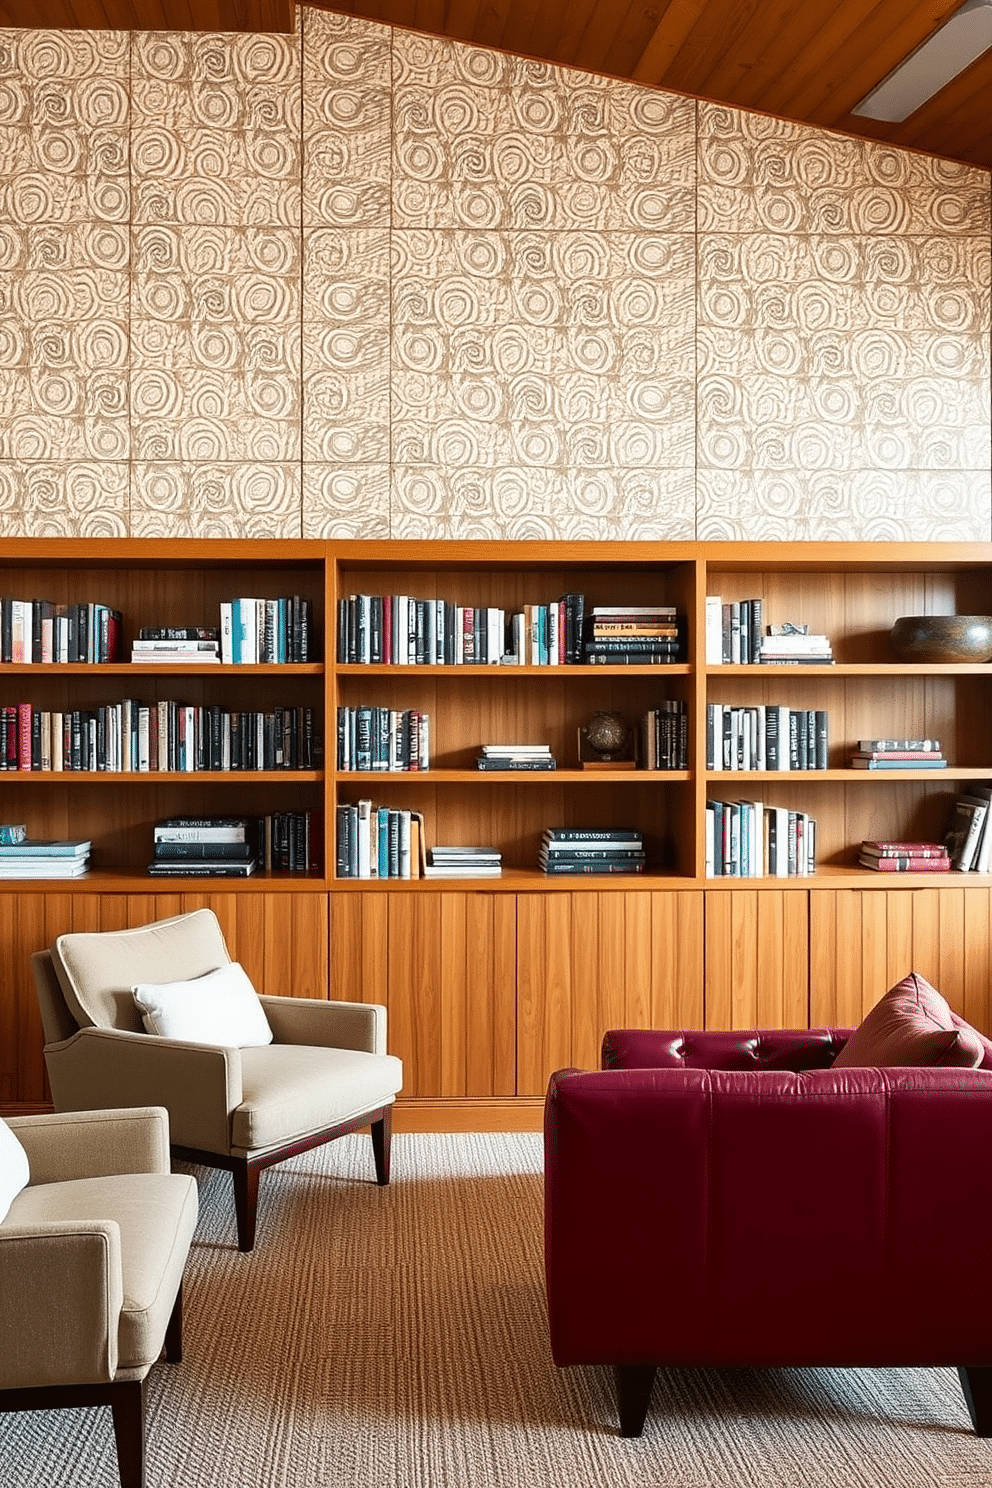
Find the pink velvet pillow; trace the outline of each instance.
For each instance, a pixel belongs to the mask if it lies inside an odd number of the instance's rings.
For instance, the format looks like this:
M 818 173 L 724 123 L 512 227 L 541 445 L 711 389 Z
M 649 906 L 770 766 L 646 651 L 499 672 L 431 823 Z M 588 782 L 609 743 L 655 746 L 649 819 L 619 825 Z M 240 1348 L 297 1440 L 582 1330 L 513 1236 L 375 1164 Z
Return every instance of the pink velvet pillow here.
M 857 1028 L 833 1063 L 833 1067 L 922 1067 L 945 1066 L 979 1068 L 986 1052 L 979 1035 L 961 1019 L 955 1020 L 946 1001 L 927 980 L 914 971 L 887 992 Z

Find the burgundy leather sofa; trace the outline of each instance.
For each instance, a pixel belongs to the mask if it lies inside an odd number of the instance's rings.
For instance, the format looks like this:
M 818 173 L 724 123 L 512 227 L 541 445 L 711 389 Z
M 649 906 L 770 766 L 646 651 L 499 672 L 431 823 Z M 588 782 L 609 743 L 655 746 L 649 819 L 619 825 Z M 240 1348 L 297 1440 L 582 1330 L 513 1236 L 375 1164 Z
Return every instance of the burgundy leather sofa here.
M 640 1435 L 656 1366 L 957 1366 L 976 1433 L 992 1436 L 992 1060 L 979 1070 L 828 1068 L 847 1037 L 845 1031 L 695 1032 L 624 1030 L 605 1035 L 602 1071 L 562 1070 L 551 1077 L 545 1108 L 545 1255 L 551 1345 L 556 1364 L 614 1365 L 622 1435 Z

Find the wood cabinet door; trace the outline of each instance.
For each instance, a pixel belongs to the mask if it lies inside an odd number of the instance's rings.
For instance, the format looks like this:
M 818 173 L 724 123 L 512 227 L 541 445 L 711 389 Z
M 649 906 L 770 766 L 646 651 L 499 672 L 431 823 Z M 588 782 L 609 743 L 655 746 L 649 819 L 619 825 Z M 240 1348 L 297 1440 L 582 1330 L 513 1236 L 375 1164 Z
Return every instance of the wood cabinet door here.
M 990 985 L 990 954 L 992 950 L 992 891 L 987 887 L 948 883 L 939 888 L 819 891 L 811 896 L 811 1019 L 814 1026 L 854 1027 L 894 983 L 913 970 L 926 977 L 961 1015 L 987 1035 L 992 1027 L 992 989 Z
M 703 1010 L 703 894 L 697 891 L 619 892 L 521 894 L 517 901 L 517 1095 L 543 1095 L 551 1072 L 566 1066 L 597 1068 L 604 1032 L 617 1027 L 702 1027 Z
M 331 893 L 331 997 L 384 1003 L 388 1007 L 389 1049 L 404 1061 L 404 1099 L 449 1099 L 506 1097 L 515 1094 L 515 956 L 516 910 L 514 895 L 454 892 L 394 894 Z
M 809 1026 L 809 892 L 805 890 L 746 889 L 742 887 L 729 891 L 711 891 L 706 894 L 705 925 L 705 962 L 706 970 L 705 1025 L 707 1029 L 801 1028 Z

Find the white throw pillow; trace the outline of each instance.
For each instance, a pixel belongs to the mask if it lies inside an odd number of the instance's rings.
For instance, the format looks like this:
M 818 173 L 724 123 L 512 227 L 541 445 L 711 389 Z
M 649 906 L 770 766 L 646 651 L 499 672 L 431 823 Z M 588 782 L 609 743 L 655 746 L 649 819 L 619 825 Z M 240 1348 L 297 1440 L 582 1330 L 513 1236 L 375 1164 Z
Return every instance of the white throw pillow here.
M 27 1153 L 16 1135 L 4 1121 L 0 1118 L 0 1223 L 5 1218 L 14 1199 L 29 1182 L 30 1173 Z
M 146 1032 L 176 1040 L 225 1047 L 254 1047 L 271 1043 L 273 1036 L 258 995 L 240 964 L 233 962 L 198 978 L 170 983 L 137 985 L 131 989 Z

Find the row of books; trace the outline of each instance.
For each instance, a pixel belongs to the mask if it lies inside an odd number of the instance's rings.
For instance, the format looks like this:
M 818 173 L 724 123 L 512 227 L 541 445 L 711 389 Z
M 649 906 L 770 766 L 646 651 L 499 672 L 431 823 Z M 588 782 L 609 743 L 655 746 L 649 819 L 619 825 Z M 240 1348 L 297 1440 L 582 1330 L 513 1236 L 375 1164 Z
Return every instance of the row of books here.
M 130 698 L 90 710 L 48 711 L 27 703 L 0 708 L 0 770 L 109 772 L 310 770 L 320 768 L 321 744 L 311 707 L 279 707 L 269 711 L 226 711 L 217 706 L 201 707 L 170 700 L 148 703 Z
M 725 602 L 720 595 L 707 595 L 705 603 L 705 631 L 704 650 L 707 665 L 736 664 L 833 664 L 831 641 L 825 635 L 809 633 L 809 625 L 787 622 L 764 626 L 763 601 L 760 597 Z
M 645 872 L 646 854 L 642 833 L 631 829 L 595 829 L 579 828 L 550 828 L 543 831 L 539 853 L 539 865 L 546 875 L 636 875 Z
M 337 768 L 341 771 L 427 771 L 430 767 L 430 719 L 428 714 L 417 710 L 399 710 L 376 706 L 339 706 L 337 710 Z
M 0 828 L 0 879 L 66 879 L 82 877 L 88 870 L 91 848 L 91 841 L 45 840 L 30 840 L 23 825 Z
M 580 662 L 585 600 L 582 594 L 567 594 L 547 604 L 530 604 L 515 612 L 498 607 L 457 605 L 442 599 L 426 599 L 405 595 L 353 594 L 338 600 L 337 660 L 344 664 L 448 665 L 477 664 L 554 665 Z
M 98 664 L 116 661 L 119 653 L 122 624 L 121 611 L 100 603 L 57 604 L 45 599 L 18 599 L 3 596 L 0 600 L 0 662 L 7 664 Z
M 977 783 L 969 783 L 968 790 L 957 797 L 954 803 L 943 842 L 955 871 L 987 873 L 992 867 L 992 824 L 989 819 L 992 808 L 992 787 Z
M 247 877 L 257 870 L 320 873 L 322 852 L 322 813 L 307 810 L 228 818 L 170 818 L 156 824 L 153 830 L 153 859 L 147 869 L 152 876 Z
M 312 604 L 306 597 L 294 595 L 275 598 L 243 597 L 220 603 L 220 659 L 224 664 L 282 664 L 305 663 L 313 659 L 312 638 Z
M 751 800 L 733 801 L 707 801 L 705 820 L 705 873 L 707 877 L 782 877 L 807 876 L 816 871 L 816 820 L 806 813 Z
M 680 700 L 665 700 L 657 708 L 649 710 L 641 719 L 641 765 L 648 770 L 685 770 L 689 768 L 688 729 L 688 716 L 686 704 Z
M 858 861 L 859 865 L 880 872 L 948 872 L 951 867 L 951 859 L 945 844 L 927 841 L 896 840 L 892 841 L 864 840 L 861 844 Z
M 547 744 L 484 744 L 476 762 L 477 769 L 485 771 L 525 770 L 530 771 L 556 770 L 556 760 Z
M 426 846 L 423 815 L 418 812 L 375 805 L 369 798 L 354 803 L 337 805 L 336 814 L 336 873 L 339 878 L 375 879 L 412 879 L 426 876 Z
M 737 707 L 725 704 L 707 704 L 706 769 L 713 771 L 790 771 L 827 769 L 829 756 L 829 720 L 826 710 L 798 709 L 775 705 Z

